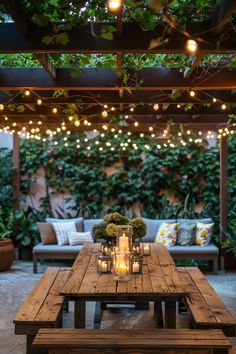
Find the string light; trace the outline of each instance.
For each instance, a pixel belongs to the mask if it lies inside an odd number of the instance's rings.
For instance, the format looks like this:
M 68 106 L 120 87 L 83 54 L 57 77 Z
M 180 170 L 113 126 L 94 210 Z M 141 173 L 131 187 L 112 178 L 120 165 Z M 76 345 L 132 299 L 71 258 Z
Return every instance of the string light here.
M 189 94 L 190 94 L 191 97 L 194 97 L 195 95 L 195 91 L 191 90 Z
M 108 113 L 105 109 L 104 112 L 103 110 L 101 114 L 103 118 L 107 118 L 108 117 Z
M 115 107 L 111 107 L 111 110 L 114 111 L 115 111 Z
M 177 108 L 181 108 L 181 105 L 179 104 L 178 103 Z
M 29 90 L 25 90 L 25 96 L 30 96 L 30 91 Z
M 74 124 L 76 127 L 80 126 L 80 121 L 78 120 L 77 119 L 74 123 Z
M 222 104 L 221 107 L 222 110 L 226 110 L 227 107 L 226 104 Z
M 3 111 L 4 109 L 4 105 L 2 104 L 0 104 L 0 111 Z
M 128 119 L 130 117 L 127 115 L 125 115 L 125 119 Z
M 108 7 L 110 11 L 114 12 L 118 11 L 121 7 L 122 3 L 121 0 L 108 0 Z
M 134 107 L 131 107 L 130 110 L 132 113 L 134 111 Z
M 197 53 L 195 52 L 197 52 L 199 47 L 198 48 L 198 43 L 194 40 L 193 39 L 189 39 L 188 41 L 187 39 L 186 46 L 186 50 L 189 54 L 193 55 Z
M 159 110 L 159 103 L 158 105 L 157 103 L 153 105 L 153 108 L 155 111 Z
M 216 103 L 218 101 L 216 100 L 218 99 L 214 98 L 212 99 L 213 103 Z
M 42 99 L 38 98 L 37 101 L 37 105 L 42 105 Z
M 53 107 L 52 112 L 53 114 L 57 114 L 58 110 L 56 107 Z
M 105 104 L 104 107 L 104 109 L 107 109 L 108 107 L 109 106 Z
M 151 125 L 149 128 L 149 131 L 153 131 L 153 127 Z

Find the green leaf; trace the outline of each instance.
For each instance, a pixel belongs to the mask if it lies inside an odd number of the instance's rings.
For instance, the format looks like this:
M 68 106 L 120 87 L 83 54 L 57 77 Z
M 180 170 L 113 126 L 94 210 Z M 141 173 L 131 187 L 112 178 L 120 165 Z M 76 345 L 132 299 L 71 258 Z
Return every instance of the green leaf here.
M 109 32 L 104 32 L 106 33 L 101 34 L 101 37 L 106 39 L 109 40 L 113 40 L 113 33 Z
M 18 105 L 17 104 L 16 109 L 19 113 L 23 113 L 25 110 L 25 106 L 23 105 Z

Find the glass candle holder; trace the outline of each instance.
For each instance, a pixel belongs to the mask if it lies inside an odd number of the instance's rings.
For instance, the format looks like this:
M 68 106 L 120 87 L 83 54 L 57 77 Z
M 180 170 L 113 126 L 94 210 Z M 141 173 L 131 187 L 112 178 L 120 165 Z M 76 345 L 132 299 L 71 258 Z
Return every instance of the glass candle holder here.
M 140 274 L 142 273 L 142 269 L 143 257 L 142 255 L 137 253 L 133 253 L 131 257 L 130 264 L 131 270 L 131 274 Z
M 111 247 L 109 243 L 107 242 L 103 243 L 101 245 L 101 252 L 104 254 L 111 255 Z
M 114 279 L 118 281 L 128 281 L 130 278 L 130 255 L 129 253 L 125 253 L 117 252 L 119 253 L 115 253 L 115 265 L 114 269 L 115 273 Z
M 140 254 L 141 252 L 141 250 L 140 243 L 136 242 L 135 241 L 132 245 L 132 251 L 135 253 Z
M 119 247 L 120 251 L 123 252 L 131 252 L 132 248 L 132 237 L 133 231 L 132 226 L 128 225 L 118 225 L 117 228 L 117 239 L 116 246 Z
M 103 253 L 99 255 L 98 254 L 97 264 L 97 268 L 98 272 L 102 274 L 103 273 L 111 273 L 111 256 Z
M 148 243 L 143 243 L 142 246 L 142 252 L 144 256 L 149 256 L 151 253 L 151 245 Z

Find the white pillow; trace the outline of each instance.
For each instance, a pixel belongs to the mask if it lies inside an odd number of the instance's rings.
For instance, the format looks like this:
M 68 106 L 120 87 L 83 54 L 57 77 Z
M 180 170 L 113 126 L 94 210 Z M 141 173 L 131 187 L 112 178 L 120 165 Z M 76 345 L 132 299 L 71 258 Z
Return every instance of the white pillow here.
M 64 222 L 62 223 L 52 223 L 56 236 L 58 245 L 63 246 L 61 245 L 66 245 L 69 243 L 68 234 L 70 232 L 76 232 L 76 226 L 75 222 Z
M 92 243 L 93 241 L 93 239 L 90 231 L 86 232 L 69 232 L 68 235 L 69 243 L 71 246 L 75 245 L 79 245 L 84 243 L 87 242 Z

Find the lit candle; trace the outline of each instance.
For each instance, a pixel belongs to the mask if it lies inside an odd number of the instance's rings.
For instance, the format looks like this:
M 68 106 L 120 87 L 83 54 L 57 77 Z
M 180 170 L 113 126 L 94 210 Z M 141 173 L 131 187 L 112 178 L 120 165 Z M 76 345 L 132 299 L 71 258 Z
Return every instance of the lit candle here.
M 139 273 L 139 263 L 137 262 L 133 262 L 132 267 L 133 274 L 134 273 Z
M 118 268 L 117 270 L 119 277 L 123 277 L 125 276 L 127 271 L 127 267 L 125 263 L 121 263 L 117 268 Z
M 121 251 L 125 251 L 129 250 L 129 238 L 126 236 L 125 235 L 124 231 L 121 237 L 119 237 L 119 247 Z
M 145 255 L 149 255 L 150 253 L 150 245 L 148 244 L 144 244 L 143 247 L 143 254 Z
M 103 272 L 107 272 L 107 262 L 103 261 L 101 261 L 101 271 Z

